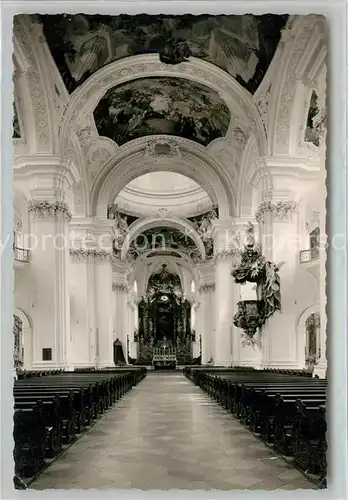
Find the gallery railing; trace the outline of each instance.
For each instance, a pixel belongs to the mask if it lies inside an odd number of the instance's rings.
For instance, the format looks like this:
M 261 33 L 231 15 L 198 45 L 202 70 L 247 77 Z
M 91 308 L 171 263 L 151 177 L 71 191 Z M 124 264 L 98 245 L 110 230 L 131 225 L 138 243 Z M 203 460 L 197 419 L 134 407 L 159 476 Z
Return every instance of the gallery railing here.
M 315 261 L 319 259 L 320 251 L 319 247 L 313 247 L 313 248 L 306 250 L 301 250 L 300 253 L 300 263 L 306 263 Z
M 20 262 L 28 263 L 29 261 L 30 255 L 30 251 L 27 249 L 22 248 L 14 246 L 13 248 L 14 260 Z

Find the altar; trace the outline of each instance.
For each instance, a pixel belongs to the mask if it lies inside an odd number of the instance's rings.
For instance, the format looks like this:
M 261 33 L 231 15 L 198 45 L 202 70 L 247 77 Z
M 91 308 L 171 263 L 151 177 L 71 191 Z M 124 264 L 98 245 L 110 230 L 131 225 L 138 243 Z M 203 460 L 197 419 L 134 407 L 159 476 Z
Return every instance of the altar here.
M 160 345 L 156 346 L 153 350 L 152 365 L 154 369 L 159 368 L 169 368 L 176 369 L 177 363 L 176 350 L 173 346 L 169 344 L 164 340 Z
M 138 329 L 136 333 L 137 353 L 136 364 L 147 366 L 151 365 L 155 368 L 174 368 L 178 365 L 187 365 L 193 363 L 192 346 L 194 338 L 190 323 L 191 315 L 191 303 L 183 294 L 179 276 L 171 273 L 164 264 L 160 271 L 150 276 L 146 293 L 138 302 Z

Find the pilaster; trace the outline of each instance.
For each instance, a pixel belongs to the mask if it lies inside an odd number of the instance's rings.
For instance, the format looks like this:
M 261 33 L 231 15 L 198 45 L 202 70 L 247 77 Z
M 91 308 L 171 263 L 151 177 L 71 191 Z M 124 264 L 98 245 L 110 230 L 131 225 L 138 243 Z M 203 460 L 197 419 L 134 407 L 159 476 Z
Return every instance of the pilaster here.
M 129 264 L 114 259 L 113 266 L 113 284 L 112 284 L 114 296 L 116 302 L 114 306 L 114 325 L 115 337 L 119 339 L 122 343 L 125 360 L 128 362 L 127 343 L 127 335 L 129 334 L 128 301 L 128 295 L 129 287 L 128 282 L 129 268 Z
M 71 367 L 73 353 L 70 326 L 69 284 L 67 279 L 68 253 L 68 225 L 71 217 L 68 205 L 61 199 L 55 199 L 56 191 L 50 192 L 46 185 L 43 190 L 49 199 L 31 199 L 28 204 L 30 232 L 30 240 L 29 244 L 31 252 L 30 279 L 35 285 L 35 298 L 32 305 L 33 309 L 33 357 L 32 364 L 33 368 L 47 368 L 54 367 L 67 368 Z M 34 193 L 39 193 L 39 187 Z
M 298 342 L 296 325 L 297 305 L 296 275 L 297 273 L 300 241 L 298 227 L 298 203 L 293 199 L 289 199 L 289 193 L 282 190 L 275 190 L 267 193 L 269 199 L 261 204 L 255 217 L 259 224 L 261 237 L 262 251 L 267 260 L 272 261 L 279 267 L 281 302 L 281 311 L 276 311 L 267 321 L 261 332 L 262 354 L 262 367 L 298 368 Z
M 235 328 L 233 324 L 233 317 L 236 306 L 236 294 L 237 288 L 231 275 L 234 259 L 239 253 L 239 248 L 238 231 L 235 222 L 231 217 L 224 219 L 220 219 L 212 220 L 214 244 L 215 278 L 215 321 L 214 344 L 214 365 L 219 366 L 230 366 L 233 359 L 233 353 L 232 351 L 234 343 L 233 337 L 235 333 Z

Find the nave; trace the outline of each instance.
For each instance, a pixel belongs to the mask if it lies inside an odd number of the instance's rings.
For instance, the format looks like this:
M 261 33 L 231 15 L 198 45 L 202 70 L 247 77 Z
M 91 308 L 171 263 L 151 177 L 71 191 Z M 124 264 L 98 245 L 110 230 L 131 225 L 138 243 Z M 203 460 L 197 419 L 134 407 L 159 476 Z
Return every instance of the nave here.
M 85 434 L 64 453 L 35 481 L 30 485 L 30 489 L 77 489 L 84 488 L 123 489 L 128 488 L 145 489 L 219 489 L 223 490 L 240 489 L 270 490 L 279 488 L 288 490 L 316 488 L 302 474 L 264 444 L 198 387 L 194 385 L 180 372 L 152 372 L 120 400 Z

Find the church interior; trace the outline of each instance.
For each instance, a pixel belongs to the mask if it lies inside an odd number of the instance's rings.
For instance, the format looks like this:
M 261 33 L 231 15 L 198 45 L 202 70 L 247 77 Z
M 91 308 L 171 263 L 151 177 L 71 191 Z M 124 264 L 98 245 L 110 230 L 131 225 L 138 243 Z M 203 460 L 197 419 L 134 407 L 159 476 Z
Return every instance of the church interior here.
M 318 489 L 326 486 L 326 384 L 327 376 L 325 268 L 326 126 L 326 24 L 323 16 L 249 15 L 34 15 L 22 14 L 14 17 L 13 220 L 14 292 L 14 484 L 17 489 L 131 488 L 142 489 L 264 489 Z

